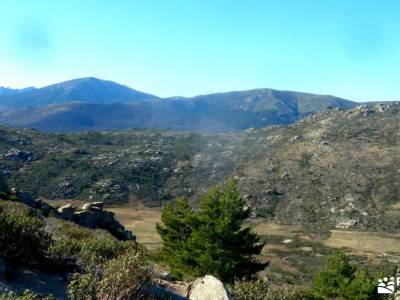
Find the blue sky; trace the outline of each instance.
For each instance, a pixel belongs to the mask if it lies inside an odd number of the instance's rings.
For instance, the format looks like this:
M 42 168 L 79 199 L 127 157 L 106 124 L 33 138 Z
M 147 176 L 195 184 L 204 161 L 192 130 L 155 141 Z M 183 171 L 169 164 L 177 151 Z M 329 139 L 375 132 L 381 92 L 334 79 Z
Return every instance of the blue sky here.
M 354 100 L 400 100 L 400 1 L 381 0 L 216 0 L 99 0 L 95 1 L 61 0 L 0 0 L 0 86 L 22 87 L 32 85 L 38 87 L 74 78 L 92 76 L 119 82 L 140 90 L 163 96 L 181 95 L 186 96 L 222 91 L 250 89 L 263 87 L 330 94 Z

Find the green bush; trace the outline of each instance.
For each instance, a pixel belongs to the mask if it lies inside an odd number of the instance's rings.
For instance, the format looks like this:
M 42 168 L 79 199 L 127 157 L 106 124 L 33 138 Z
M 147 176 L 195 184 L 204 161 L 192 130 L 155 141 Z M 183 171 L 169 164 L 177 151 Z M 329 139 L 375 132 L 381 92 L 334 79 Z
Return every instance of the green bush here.
M 56 258 L 61 258 L 75 257 L 85 264 L 84 265 L 89 267 L 103 262 L 116 257 L 135 247 L 133 243 L 129 241 L 123 242 L 117 240 L 111 237 L 91 237 L 82 239 L 66 238 L 55 241 L 50 247 L 49 251 L 52 256 Z
M 236 300 L 310 300 L 315 299 L 312 295 L 310 291 L 304 288 L 296 286 L 292 286 L 274 287 L 270 286 L 265 280 L 260 279 L 253 281 L 242 280 L 236 281 L 233 287 L 233 294 Z
M 259 279 L 260 280 L 252 281 L 242 280 L 236 281 L 233 287 L 233 293 L 235 297 L 236 300 L 263 300 L 265 299 L 269 289 L 269 285 L 265 280 Z
M 240 278 L 248 276 L 253 276 L 256 272 L 265 268 L 266 264 L 262 263 L 255 258 L 261 251 L 263 247 L 257 234 L 253 233 L 249 227 L 242 227 L 243 221 L 249 217 L 250 211 L 241 197 L 235 181 L 230 181 L 223 190 L 214 187 L 201 199 L 201 206 L 199 211 L 193 211 L 185 199 L 180 199 L 173 205 L 166 205 L 162 214 L 163 225 L 157 225 L 157 229 L 163 241 L 162 255 L 171 266 L 174 275 L 187 274 L 198 276 L 203 276 L 210 273 L 226 282 L 231 282 L 236 278 Z
M 285 286 L 281 287 L 278 287 L 270 288 L 265 299 L 266 300 L 314 300 L 315 298 L 310 291 L 302 287 L 294 286 Z
M 4 258 L 5 260 L 13 263 L 34 264 L 41 260 L 44 256 L 51 242 L 51 236 L 44 231 L 44 224 L 42 220 L 24 211 L 20 212 L 5 212 L 3 205 L 0 205 L 0 257 Z
M 51 296 L 48 296 L 38 295 L 28 290 L 25 291 L 21 294 L 23 295 L 17 295 L 17 294 L 13 292 L 9 292 L 1 294 L 0 295 L 0 300 L 55 300 L 55 298 Z
M 317 299 L 329 299 L 336 298 L 353 300 L 357 300 L 380 299 L 376 291 L 376 280 L 368 273 L 366 269 L 357 267 L 355 264 L 351 263 L 344 253 L 340 251 L 335 251 L 326 258 L 326 263 L 322 270 L 315 275 L 313 286 L 313 292 Z
M 137 253 L 131 251 L 110 260 L 105 263 L 97 274 L 90 274 L 76 275 L 69 285 L 67 291 L 69 299 L 73 300 L 92 299 L 147 299 L 146 293 L 143 287 L 148 282 L 150 275 L 149 271 L 142 257 Z

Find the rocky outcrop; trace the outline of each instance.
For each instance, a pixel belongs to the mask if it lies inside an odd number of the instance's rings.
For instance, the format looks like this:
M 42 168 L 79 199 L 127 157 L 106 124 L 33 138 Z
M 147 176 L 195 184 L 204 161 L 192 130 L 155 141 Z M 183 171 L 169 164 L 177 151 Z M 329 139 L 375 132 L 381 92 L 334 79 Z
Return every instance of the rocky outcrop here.
M 62 206 L 57 209 L 58 214 L 60 215 L 62 219 L 68 220 L 70 221 L 74 220 L 74 214 L 76 210 L 76 209 L 72 204 L 68 204 L 63 206 Z
M 35 209 L 40 210 L 45 217 L 50 215 L 64 220 L 73 222 L 85 227 L 94 228 L 92 229 L 98 228 L 106 230 L 118 239 L 121 240 L 136 240 L 135 234 L 128 230 L 115 219 L 114 213 L 106 210 L 104 210 L 104 202 L 91 202 L 83 204 L 81 208 L 77 208 L 72 204 L 63 205 L 57 209 L 40 199 L 34 199 L 28 195 L 26 195 L 22 192 L 12 189 L 12 193 L 15 195 L 19 202 L 21 202 Z
M 229 295 L 228 291 L 220 280 L 211 275 L 207 275 L 197 279 L 189 285 L 187 297 L 191 300 L 227 300 L 234 299 Z
M 33 158 L 34 156 L 32 152 L 26 151 L 21 151 L 15 148 L 11 148 L 7 153 L 3 155 L 3 158 L 7 160 L 22 161 L 28 161 L 33 160 Z
M 77 211 L 73 213 L 73 220 L 82 226 L 93 228 L 99 228 L 104 229 L 108 231 L 117 238 L 121 240 L 134 240 L 136 239 L 132 232 L 124 228 L 114 217 L 114 213 L 107 211 L 103 209 L 104 203 L 102 202 L 91 202 L 85 204 Z M 70 210 L 75 208 L 72 207 L 64 208 Z

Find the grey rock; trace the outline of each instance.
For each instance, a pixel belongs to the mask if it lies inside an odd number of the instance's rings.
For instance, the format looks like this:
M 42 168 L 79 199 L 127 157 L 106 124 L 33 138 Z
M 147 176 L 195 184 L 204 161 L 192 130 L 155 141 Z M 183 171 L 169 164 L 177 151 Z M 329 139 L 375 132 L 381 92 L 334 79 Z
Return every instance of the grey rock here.
M 207 275 L 197 279 L 189 285 L 187 297 L 191 300 L 229 300 L 234 299 L 229 295 L 228 291 L 221 281 L 211 275 Z
M 66 204 L 68 205 L 61 206 L 61 207 L 57 209 L 57 211 L 62 219 L 69 220 L 73 220 L 76 209 L 72 204 Z
M 104 202 L 88 202 L 90 203 L 86 203 L 80 208 L 83 210 L 91 210 L 93 208 L 97 208 L 102 210 L 104 206 Z
M 84 210 L 86 211 L 76 212 L 74 215 L 74 220 L 79 224 L 83 226 L 92 228 L 96 228 L 97 223 L 97 219 L 96 214 L 88 210 Z

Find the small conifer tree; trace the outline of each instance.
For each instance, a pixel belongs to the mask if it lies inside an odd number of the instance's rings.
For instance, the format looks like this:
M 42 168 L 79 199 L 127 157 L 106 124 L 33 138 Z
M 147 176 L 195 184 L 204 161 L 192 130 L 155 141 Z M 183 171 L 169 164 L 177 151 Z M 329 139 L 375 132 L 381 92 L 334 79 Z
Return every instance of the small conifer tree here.
M 317 299 L 350 299 L 358 300 L 379 299 L 379 296 L 376 291 L 376 287 L 377 281 L 369 275 L 366 269 L 357 267 L 349 261 L 348 257 L 342 251 L 336 251 L 327 257 L 325 265 L 321 271 L 317 273 L 314 279 L 313 291 Z
M 248 277 L 265 268 L 266 264 L 259 261 L 255 258 L 261 251 L 264 244 L 260 243 L 260 239 L 257 234 L 253 233 L 249 227 L 243 227 L 243 221 L 249 217 L 250 212 L 240 194 L 235 181 L 229 181 L 223 190 L 216 187 L 212 188 L 201 200 L 201 205 L 199 211 L 193 211 L 185 200 L 180 199 L 173 205 L 167 205 L 162 214 L 163 225 L 158 225 L 157 229 L 163 240 L 163 253 L 175 271 L 200 276 L 211 274 L 226 282 L 230 282 L 237 278 Z

